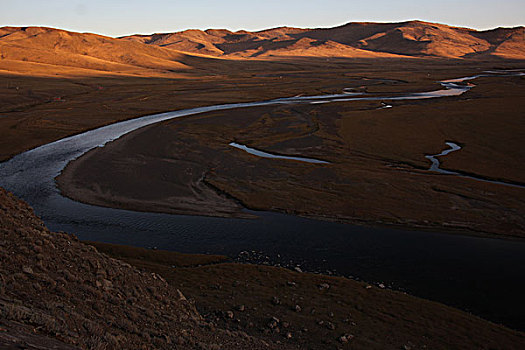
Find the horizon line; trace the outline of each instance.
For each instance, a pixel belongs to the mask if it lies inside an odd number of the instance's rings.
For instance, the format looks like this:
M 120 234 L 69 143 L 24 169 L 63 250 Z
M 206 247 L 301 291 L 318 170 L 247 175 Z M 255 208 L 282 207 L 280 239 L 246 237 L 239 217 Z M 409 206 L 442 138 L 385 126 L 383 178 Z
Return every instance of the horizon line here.
M 494 27 L 484 28 L 478 28 L 431 21 L 419 19 L 406 19 L 408 20 L 394 21 L 352 21 L 330 26 L 323 26 L 311 27 L 287 25 L 286 24 L 262 28 L 263 29 L 246 29 L 242 28 L 230 29 L 225 27 L 221 28 L 217 27 L 209 27 L 205 29 L 196 27 L 191 28 L 168 30 L 162 30 L 145 33 L 136 32 L 120 35 L 111 35 L 95 31 L 76 30 L 63 27 L 44 24 L 32 24 L 28 25 L 10 24 L 0 25 L 0 28 L 7 27 L 23 28 L 26 27 L 37 27 L 55 29 L 79 33 L 86 33 L 99 35 L 114 38 L 118 38 L 135 35 L 142 35 L 165 34 L 181 32 L 192 30 L 198 30 L 202 31 L 213 30 L 226 30 L 234 33 L 243 31 L 250 32 L 258 32 L 275 29 L 284 28 L 290 28 L 311 30 L 320 29 L 329 29 L 336 28 L 355 23 L 384 24 L 397 24 L 413 22 L 418 22 L 443 25 L 455 28 L 460 28 L 474 30 L 479 32 L 488 31 L 499 29 L 509 29 L 525 27 L 525 24 L 508 26 L 502 25 Z

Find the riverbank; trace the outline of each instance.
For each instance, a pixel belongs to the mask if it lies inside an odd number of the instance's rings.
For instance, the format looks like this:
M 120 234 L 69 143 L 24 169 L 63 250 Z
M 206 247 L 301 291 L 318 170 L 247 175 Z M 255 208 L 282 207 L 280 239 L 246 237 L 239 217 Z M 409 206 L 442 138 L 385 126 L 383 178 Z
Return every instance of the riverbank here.
M 278 349 L 336 347 L 340 348 L 377 349 L 411 347 L 445 348 L 520 349 L 525 341 L 525 335 L 446 306 L 349 279 L 295 272 L 279 268 L 229 263 L 221 256 L 191 255 L 96 243 L 85 244 L 68 234 L 50 232 L 26 204 L 0 189 L 0 228 L 4 234 L 1 253 L 0 324 L 0 346 L 40 344 L 69 349 L 107 345 L 116 348 L 139 348 L 143 345 L 164 348 L 175 346 L 179 348 Z
M 218 327 L 233 330 L 242 330 L 253 336 L 294 345 L 298 348 L 351 348 L 376 349 L 409 347 L 414 348 L 489 348 L 493 346 L 514 348 L 514 344 L 497 344 L 480 338 L 476 335 L 468 335 L 468 329 L 477 334 L 495 334 L 480 323 L 481 319 L 437 303 L 431 302 L 379 286 L 344 278 L 308 273 L 302 273 L 275 267 L 217 261 L 212 264 L 204 263 L 200 266 L 186 266 L 172 262 L 166 255 L 170 253 L 175 261 L 178 254 L 90 242 L 100 251 L 139 267 L 159 274 L 193 299 L 198 310 L 208 321 L 216 323 Z M 164 257 L 157 260 L 156 253 Z M 342 340 L 342 336 L 346 337 L 348 344 Z M 522 339 L 516 345 L 521 346 Z

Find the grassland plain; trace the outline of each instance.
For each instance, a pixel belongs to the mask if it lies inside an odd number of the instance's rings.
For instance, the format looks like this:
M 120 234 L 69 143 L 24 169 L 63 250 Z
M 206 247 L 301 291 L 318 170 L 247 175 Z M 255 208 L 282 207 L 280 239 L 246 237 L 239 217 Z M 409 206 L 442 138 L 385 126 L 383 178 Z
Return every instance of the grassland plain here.
M 464 148 L 442 159 L 444 168 L 475 176 L 519 184 L 525 183 L 522 163 L 524 77 L 483 77 L 472 82 L 477 86 L 460 96 L 425 100 L 384 101 L 354 101 L 329 104 L 281 105 L 214 112 L 168 121 L 133 132 L 71 163 L 57 181 L 66 195 L 93 204 L 148 211 L 233 216 L 239 216 L 243 207 L 353 223 L 402 226 L 489 235 L 523 237 L 525 225 L 522 189 L 454 176 L 445 176 L 427 171 L 430 165 L 425 155 L 436 154 L 447 147 L 445 141 L 459 142 Z M 304 94 L 340 93 L 345 88 L 378 96 L 437 90 L 437 81 L 479 73 L 495 64 L 482 64 L 474 70 L 455 61 L 428 61 L 411 63 L 409 72 L 406 61 L 391 60 L 386 67 L 375 62 L 341 60 L 335 69 L 330 61 L 327 68 L 321 62 L 317 72 L 280 74 L 285 85 L 299 90 L 302 85 Z M 329 166 L 259 158 L 228 146 L 233 141 L 273 153 L 305 156 L 330 161 Z M 387 101 L 393 108 L 382 108 Z

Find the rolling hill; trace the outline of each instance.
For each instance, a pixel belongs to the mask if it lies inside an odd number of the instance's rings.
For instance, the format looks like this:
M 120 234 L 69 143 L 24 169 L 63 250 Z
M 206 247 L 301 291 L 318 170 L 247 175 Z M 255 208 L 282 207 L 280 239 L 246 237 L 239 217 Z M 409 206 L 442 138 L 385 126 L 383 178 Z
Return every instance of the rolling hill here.
M 164 72 L 184 71 L 191 67 L 182 62 L 188 56 L 177 51 L 150 45 L 87 33 L 77 33 L 57 29 L 41 27 L 2 27 L 0 31 L 0 70 L 16 71 L 24 73 L 31 73 L 40 72 L 50 74 L 60 73 L 65 71 L 84 74 L 94 72 L 98 74 L 116 73 L 138 75 L 157 75 Z
M 525 27 L 499 28 L 487 31 L 480 31 L 418 21 L 399 23 L 351 23 L 334 28 L 306 29 L 283 27 L 254 32 L 242 31 L 233 32 L 225 29 L 189 30 L 172 33 L 145 35 L 135 35 L 119 38 L 114 38 L 88 33 L 79 33 L 44 27 L 0 27 L 0 70 L 25 74 L 49 75 L 66 74 L 96 75 L 119 74 L 141 76 L 165 76 L 189 72 L 191 68 L 206 69 L 219 62 L 212 58 L 245 59 L 269 59 L 283 57 L 401 58 L 410 57 L 451 58 L 482 58 L 525 59 Z
M 417 21 L 398 23 L 350 23 L 339 27 L 318 29 L 304 29 L 284 27 L 255 32 L 241 31 L 233 32 L 226 30 L 188 30 L 180 32 L 148 35 L 134 35 L 121 38 L 126 40 L 188 52 L 217 56 L 248 58 L 280 56 L 393 57 L 403 56 L 461 58 L 484 57 L 500 57 L 514 59 L 525 59 L 525 27 L 499 28 L 487 31 L 477 31 L 472 29 L 453 27 L 446 25 Z

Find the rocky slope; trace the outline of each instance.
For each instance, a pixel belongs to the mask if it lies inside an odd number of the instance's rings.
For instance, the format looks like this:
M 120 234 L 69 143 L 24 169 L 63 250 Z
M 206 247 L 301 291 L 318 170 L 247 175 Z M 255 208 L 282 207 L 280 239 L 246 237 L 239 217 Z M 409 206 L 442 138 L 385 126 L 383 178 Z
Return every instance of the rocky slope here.
M 226 30 L 188 30 L 180 32 L 148 35 L 136 35 L 124 37 L 123 39 L 177 50 L 214 56 L 235 57 L 304 56 L 369 57 L 378 57 L 423 56 L 454 58 L 491 57 L 498 57 L 514 59 L 525 59 L 525 27 L 499 28 L 487 31 L 477 31 L 472 29 L 453 27 L 447 25 L 417 21 L 399 23 L 350 23 L 339 27 L 318 29 L 304 29 L 284 27 L 255 32 L 241 31 L 233 32 Z
M 224 331 L 206 324 L 193 306 L 178 289 L 172 287 L 159 275 L 138 270 L 130 265 L 100 253 L 93 247 L 80 242 L 73 236 L 63 233 L 51 233 L 33 213 L 31 208 L 0 188 L 0 348 L 15 348 L 15 345 L 31 349 L 34 345 L 39 349 L 47 348 L 120 349 L 197 349 L 268 349 L 274 346 L 240 332 Z

